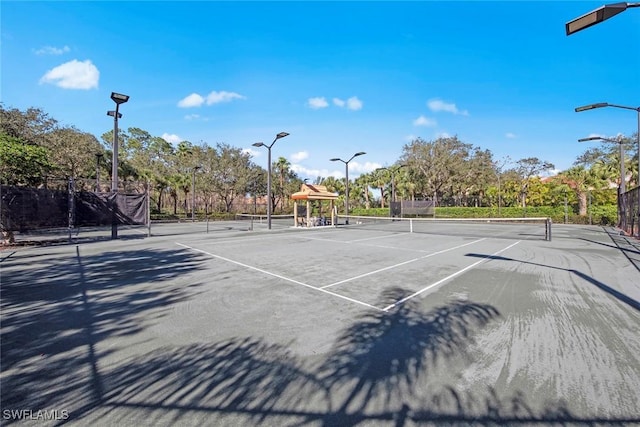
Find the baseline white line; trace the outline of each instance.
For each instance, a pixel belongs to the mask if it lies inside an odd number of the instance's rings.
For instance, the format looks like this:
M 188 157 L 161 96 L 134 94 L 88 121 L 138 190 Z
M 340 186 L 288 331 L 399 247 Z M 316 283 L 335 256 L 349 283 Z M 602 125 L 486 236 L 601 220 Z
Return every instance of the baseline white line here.
M 290 282 L 299 285 L 343 299 L 348 301 L 374 309 L 378 311 L 383 311 L 380 308 L 351 298 L 304 283 L 293 279 L 252 266 L 218 255 L 199 249 L 178 242 L 174 242 L 178 245 L 193 251 L 202 253 L 221 260 L 252 270 Z
M 389 266 L 353 277 L 340 281 L 327 285 L 320 287 L 320 289 L 324 289 L 341 284 L 364 277 L 401 266 L 421 260 L 425 259 L 429 257 L 444 253 L 467 246 L 484 240 L 486 239 L 484 238 L 478 240 L 435 252 L 430 253 L 424 256 L 418 257 L 413 259 Z
M 355 243 L 372 240 L 387 238 L 399 236 L 397 235 L 402 234 L 410 234 L 408 233 L 394 233 L 382 236 L 378 236 L 366 238 L 358 239 L 347 241 L 345 242 L 348 243 Z
M 382 311 L 387 311 L 421 294 L 426 291 L 447 281 L 484 262 L 488 259 L 501 253 L 520 243 L 520 240 L 490 255 L 485 256 L 480 260 L 450 275 L 400 300 L 382 309 Z

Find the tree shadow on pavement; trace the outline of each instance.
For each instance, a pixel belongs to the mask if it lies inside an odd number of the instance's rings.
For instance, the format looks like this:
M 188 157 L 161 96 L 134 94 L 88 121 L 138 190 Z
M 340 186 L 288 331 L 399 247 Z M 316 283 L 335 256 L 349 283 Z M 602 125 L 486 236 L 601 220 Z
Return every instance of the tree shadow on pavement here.
M 636 310 L 640 310 L 640 302 L 639 302 L 590 276 L 578 270 L 553 266 L 527 261 L 519 260 L 512 258 L 496 255 L 471 253 L 467 253 L 466 256 L 487 259 L 509 261 L 514 261 L 520 263 L 543 267 L 558 270 L 565 271 L 575 275 L 585 280 L 611 295 L 620 301 L 628 305 Z
M 473 332 L 500 315 L 493 306 L 468 302 L 455 301 L 426 313 L 421 312 L 417 298 L 402 303 L 392 312 L 370 312 L 361 317 L 354 325 L 346 329 L 338 339 L 333 352 L 319 370 L 320 376 L 335 396 L 340 396 L 335 408 L 325 419 L 327 425 L 350 425 L 364 420 L 370 410 L 377 411 L 386 407 L 389 416 L 394 413 L 387 406 L 393 404 L 395 394 L 412 395 L 416 384 L 440 362 L 459 354 L 471 342 Z M 382 301 L 399 301 L 408 296 L 409 292 L 395 287 L 382 293 Z
M 144 329 L 149 318 L 163 315 L 163 309 L 195 295 L 197 285 L 186 286 L 171 281 L 199 268 L 204 259 L 186 250 L 128 250 L 85 256 L 80 256 L 80 248 L 76 246 L 76 253 L 54 258 L 41 251 L 42 256 L 33 255 L 24 263 L 19 257 L 3 265 L 2 290 L 2 322 L 0 335 L 2 375 L 1 405 L 3 409 L 21 409 L 50 408 L 51 403 L 72 395 L 90 396 L 92 401 L 100 401 L 102 393 L 100 370 L 98 360 L 110 354 L 111 349 L 98 350 L 96 344 L 108 338 L 132 336 Z
M 19 306 L 18 289 L 10 289 L 7 304 L 13 312 L 2 325 L 3 355 L 3 380 L 2 409 L 65 408 L 71 416 L 58 424 L 186 426 L 217 425 L 321 425 L 325 426 L 438 424 L 442 425 L 556 424 L 560 423 L 601 424 L 632 423 L 640 420 L 584 418 L 574 415 L 564 402 L 549 401 L 542 407 L 534 407 L 522 391 L 500 393 L 492 387 L 471 391 L 456 383 L 457 371 L 450 361 L 463 359 L 477 332 L 501 317 L 496 307 L 467 301 L 453 301 L 426 311 L 418 299 L 410 299 L 389 312 L 366 310 L 340 333 L 331 350 L 319 360 L 298 356 L 290 343 L 276 344 L 257 337 L 238 337 L 211 343 L 164 347 L 111 364 L 99 363 L 109 356 L 109 349 L 99 349 L 98 343 L 108 337 L 133 334 L 146 326 L 138 323 L 136 314 L 145 311 L 162 315 L 158 309 L 194 296 L 196 291 L 169 284 L 168 279 L 198 268 L 202 259 L 184 251 L 140 251 L 97 257 L 76 257 L 77 268 L 73 281 L 63 266 L 51 266 L 52 285 L 77 287 L 59 295 L 45 291 L 25 296 L 27 304 Z M 108 272 L 130 269 L 121 282 L 92 277 L 85 267 L 98 263 Z M 96 290 L 106 287 L 116 291 L 144 280 L 158 285 L 139 292 L 102 294 Z M 397 287 L 381 294 L 382 302 L 399 301 L 411 293 Z M 32 334 L 38 339 L 16 347 L 16 340 Z M 19 311 L 33 303 L 38 311 L 32 320 L 30 311 Z M 24 285 L 37 278 L 35 269 L 29 278 L 19 279 Z M 5 341 L 11 350 L 5 355 Z M 129 264 L 135 256 L 139 263 Z

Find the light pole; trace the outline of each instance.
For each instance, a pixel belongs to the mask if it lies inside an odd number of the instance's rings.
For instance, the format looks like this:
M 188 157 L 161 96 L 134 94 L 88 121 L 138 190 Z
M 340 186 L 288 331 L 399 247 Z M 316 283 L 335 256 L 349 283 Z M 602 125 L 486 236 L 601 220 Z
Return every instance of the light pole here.
M 201 166 L 196 166 L 193 168 L 192 177 L 192 222 L 196 221 L 195 220 L 195 203 L 196 199 L 195 190 L 195 183 L 196 171 L 201 169 Z
M 111 93 L 111 99 L 116 103 L 116 109 L 107 112 L 107 115 L 114 117 L 113 149 L 112 168 L 112 180 L 111 191 L 117 194 L 118 188 L 118 119 L 122 117 L 122 114 L 118 112 L 120 104 L 126 103 L 129 99 L 128 95 L 121 94 L 114 92 Z M 112 239 L 117 239 L 117 223 L 115 213 L 115 205 L 112 210 Z M 116 203 L 116 199 L 114 197 L 114 203 Z
M 604 5 L 596 9 L 570 21 L 565 24 L 566 34 L 567 36 L 602 22 L 626 10 L 627 8 L 640 7 L 640 3 L 621 2 L 612 4 Z
M 625 106 L 607 103 L 596 103 L 575 108 L 575 112 L 581 112 L 594 109 L 606 107 L 610 107 L 623 109 L 635 111 L 637 112 L 637 132 L 636 137 L 638 160 L 638 175 L 636 185 L 638 209 L 636 221 L 640 223 L 640 107 L 635 107 Z M 635 237 L 640 237 L 640 225 L 638 228 L 638 235 Z M 640 6 L 639 2 L 636 6 Z M 629 7 L 635 7 L 634 5 Z
M 355 157 L 360 156 L 366 154 L 365 152 L 356 152 L 350 159 L 346 161 L 342 159 L 338 158 L 333 158 L 329 161 L 340 161 L 345 163 L 345 174 L 346 178 L 345 187 L 345 213 L 346 217 L 345 223 L 348 224 L 349 222 L 348 218 L 349 212 L 349 181 L 348 168 L 349 164 Z
M 268 229 L 271 230 L 271 175 L 272 171 L 271 158 L 271 149 L 277 140 L 285 137 L 290 134 L 286 132 L 279 132 L 276 136 L 272 143 L 269 145 L 264 144 L 263 142 L 258 142 L 251 145 L 258 147 L 263 146 L 267 148 L 268 152 L 268 166 L 267 189 L 267 219 Z
M 104 156 L 103 153 L 97 153 L 95 154 L 96 158 L 96 192 L 99 193 L 100 191 L 100 159 Z
M 626 187 L 625 180 L 626 177 L 624 161 L 624 154 L 623 141 L 621 137 L 616 140 L 599 136 L 590 137 L 584 138 L 578 140 L 579 142 L 598 141 L 604 141 L 619 144 L 620 167 L 620 184 L 618 194 L 618 205 L 619 227 L 622 222 L 623 195 L 626 191 Z

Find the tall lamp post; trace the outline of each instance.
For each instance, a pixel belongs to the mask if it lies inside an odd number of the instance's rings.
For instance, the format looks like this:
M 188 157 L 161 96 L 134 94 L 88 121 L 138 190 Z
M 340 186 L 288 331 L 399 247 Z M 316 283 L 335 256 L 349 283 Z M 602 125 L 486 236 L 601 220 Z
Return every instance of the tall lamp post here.
M 348 173 L 349 167 L 348 169 L 349 164 L 355 157 L 360 156 L 366 154 L 365 152 L 356 152 L 350 159 L 346 161 L 342 159 L 338 158 L 333 158 L 329 161 L 340 161 L 345 163 L 345 174 L 346 178 L 345 187 L 345 214 L 347 217 L 345 223 L 348 224 L 349 222 L 348 218 L 349 212 L 349 177 Z
M 196 221 L 195 220 L 195 203 L 196 199 L 195 190 L 195 186 L 196 172 L 201 169 L 201 166 L 196 166 L 193 168 L 192 177 L 192 222 Z
M 99 193 L 100 191 L 100 161 L 103 156 L 104 156 L 103 153 L 97 153 L 95 154 L 96 158 L 96 192 Z
M 116 194 L 118 190 L 118 119 L 122 117 L 122 115 L 119 111 L 119 106 L 129 100 L 130 96 L 113 92 L 111 94 L 111 99 L 115 102 L 116 106 L 115 110 L 108 111 L 106 115 L 114 117 L 113 149 L 112 168 L 112 178 L 111 191 Z M 117 239 L 118 234 L 117 223 L 115 213 L 115 205 L 112 211 L 112 239 Z
M 604 5 L 596 9 L 570 21 L 565 24 L 566 34 L 567 36 L 602 22 L 624 11 L 628 8 L 640 7 L 640 3 L 621 2 L 612 4 Z
M 637 132 L 636 137 L 638 160 L 638 166 L 637 193 L 637 197 L 638 209 L 636 222 L 640 222 L 640 106 L 638 107 L 625 106 L 607 103 L 596 103 L 575 108 L 575 112 L 581 112 L 594 109 L 606 107 L 610 107 L 623 109 L 635 111 L 637 112 Z M 638 232 L 636 237 L 640 237 L 640 224 L 638 227 Z M 636 5 L 640 6 L 640 2 Z
M 290 134 L 286 132 L 279 132 L 276 136 L 272 143 L 269 145 L 264 144 L 263 142 L 258 142 L 251 145 L 258 147 L 266 147 L 268 151 L 268 166 L 267 189 L 267 219 L 268 229 L 271 230 L 271 176 L 272 172 L 271 157 L 271 149 L 277 140 L 285 137 Z

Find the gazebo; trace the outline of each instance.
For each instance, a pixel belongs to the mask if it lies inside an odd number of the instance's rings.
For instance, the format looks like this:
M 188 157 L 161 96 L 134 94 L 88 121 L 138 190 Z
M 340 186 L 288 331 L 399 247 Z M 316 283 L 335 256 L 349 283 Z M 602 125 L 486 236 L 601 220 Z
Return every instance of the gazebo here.
M 329 192 L 325 186 L 320 185 L 302 184 L 299 192 L 294 193 L 291 197 L 294 202 L 294 226 L 305 226 L 307 227 L 319 225 L 334 225 L 336 220 L 336 214 L 334 202 L 338 197 L 337 193 Z M 330 222 L 326 220 L 322 213 L 322 201 L 326 200 L 330 201 Z M 311 217 L 311 201 L 319 201 L 319 208 L 318 217 Z M 301 201 L 306 201 L 306 208 L 304 216 L 300 215 L 298 211 Z

